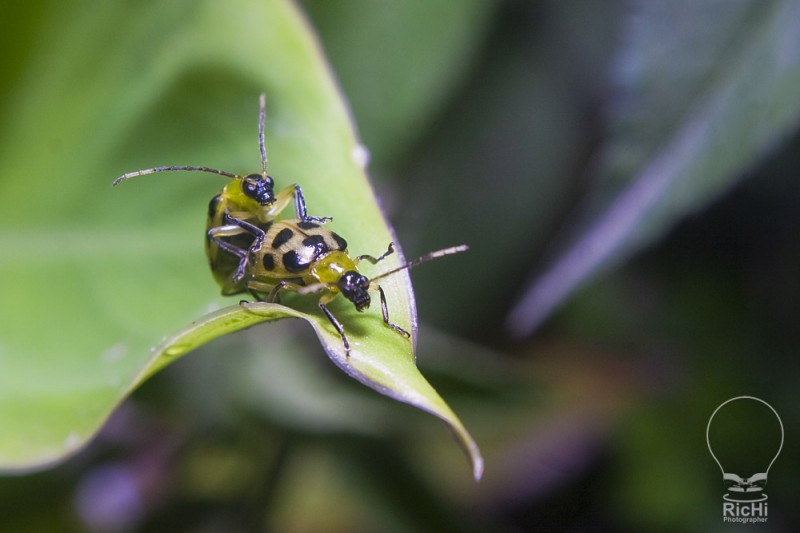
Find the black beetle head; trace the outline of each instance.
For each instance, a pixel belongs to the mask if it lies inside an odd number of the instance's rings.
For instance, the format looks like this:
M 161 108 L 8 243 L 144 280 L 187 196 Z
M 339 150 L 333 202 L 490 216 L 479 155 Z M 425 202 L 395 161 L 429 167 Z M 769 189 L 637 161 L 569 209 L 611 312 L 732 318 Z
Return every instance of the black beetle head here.
M 257 201 L 262 206 L 268 206 L 275 202 L 274 187 L 274 182 L 272 178 L 268 176 L 263 176 L 259 174 L 250 174 L 242 179 L 241 188 L 245 195 Z
M 370 283 L 369 279 L 365 276 L 356 271 L 347 271 L 342 276 L 337 283 L 338 290 L 349 300 L 353 303 L 357 311 L 362 311 L 370 306 L 371 300 L 368 290 Z

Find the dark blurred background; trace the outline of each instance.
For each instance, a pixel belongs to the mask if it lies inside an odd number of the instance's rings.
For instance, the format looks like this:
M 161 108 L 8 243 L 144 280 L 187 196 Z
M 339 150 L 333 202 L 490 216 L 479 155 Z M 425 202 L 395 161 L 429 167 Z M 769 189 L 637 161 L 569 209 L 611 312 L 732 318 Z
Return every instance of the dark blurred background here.
M 713 409 L 732 396 L 751 395 L 768 401 L 783 418 L 786 444 L 768 476 L 769 523 L 738 528 L 790 532 L 800 520 L 792 482 L 800 477 L 798 380 L 800 229 L 800 140 L 793 117 L 763 127 L 771 133 L 749 144 L 708 131 L 695 144 L 700 155 L 669 148 L 693 123 L 704 121 L 727 92 L 752 90 L 739 84 L 765 35 L 781 33 L 800 20 L 775 22 L 785 2 L 560 2 L 556 1 L 372 2 L 302 2 L 350 106 L 363 143 L 371 153 L 370 176 L 409 258 L 450 244 L 469 243 L 469 254 L 412 272 L 421 326 L 417 358 L 421 370 L 464 421 L 486 455 L 485 479 L 474 484 L 462 455 L 443 427 L 428 415 L 375 394 L 334 369 L 305 324 L 273 324 L 220 339 L 162 371 L 127 399 L 89 447 L 54 469 L 0 481 L 0 531 L 725 531 L 734 526 L 721 522 L 723 479 L 706 446 L 705 428 Z M 700 161 L 694 178 L 676 170 L 662 201 L 642 210 L 640 225 L 558 296 L 552 310 L 540 302 L 511 315 L 536 285 L 581 261 L 559 262 L 614 209 L 629 187 L 646 178 L 652 163 L 688 154 Z M 717 125 L 717 129 L 761 131 L 745 114 Z M 753 100 L 738 100 L 733 109 L 746 109 L 770 94 L 756 92 L 770 80 L 753 80 Z M 798 78 L 797 50 L 773 56 Z M 280 355 L 265 357 L 258 347 L 267 341 L 283 347 Z M 648 219 L 668 202 L 672 209 Z

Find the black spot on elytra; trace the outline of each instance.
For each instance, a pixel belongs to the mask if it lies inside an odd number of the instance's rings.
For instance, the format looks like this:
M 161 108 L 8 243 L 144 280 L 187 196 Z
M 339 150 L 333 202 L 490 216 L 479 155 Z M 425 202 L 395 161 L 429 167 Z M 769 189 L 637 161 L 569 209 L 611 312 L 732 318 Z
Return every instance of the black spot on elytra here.
M 214 218 L 217 213 L 218 207 L 222 199 L 220 193 L 219 195 L 214 196 L 209 203 L 208 210 L 208 218 Z
M 283 265 L 286 270 L 294 273 L 301 272 L 307 269 L 310 263 L 302 260 L 294 250 L 292 250 L 285 253 L 282 258 Z
M 322 235 L 313 235 L 305 238 L 301 243 L 306 247 L 314 248 L 313 256 L 315 260 L 321 254 L 329 252 L 330 250 Z
M 303 230 L 318 228 L 320 227 L 320 225 L 316 223 L 308 221 L 302 221 L 304 222 L 300 222 L 296 225 L 301 229 L 305 229 Z
M 270 271 L 274 269 L 275 264 L 273 255 L 269 253 L 265 253 L 263 257 L 262 262 L 263 268 L 268 271 Z
M 343 251 L 347 249 L 347 244 L 346 240 L 337 234 L 332 232 L 330 233 L 337 244 L 338 248 L 338 250 Z
M 284 228 L 277 234 L 272 243 L 271 247 L 276 249 L 287 242 L 291 239 L 293 235 L 293 231 L 288 228 Z

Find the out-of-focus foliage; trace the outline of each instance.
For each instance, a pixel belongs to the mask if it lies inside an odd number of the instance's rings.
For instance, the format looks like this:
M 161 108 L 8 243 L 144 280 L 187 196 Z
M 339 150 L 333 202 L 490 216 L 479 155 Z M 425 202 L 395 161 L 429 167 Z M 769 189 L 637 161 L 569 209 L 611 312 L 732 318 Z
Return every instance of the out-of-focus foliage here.
M 709 415 L 724 400 L 744 393 L 765 399 L 782 415 L 789 443 L 797 441 L 800 416 L 797 312 L 800 264 L 797 112 L 800 77 L 800 19 L 795 1 L 478 2 L 304 2 L 304 6 L 352 109 L 363 143 L 373 155 L 374 183 L 409 258 L 444 245 L 467 242 L 472 250 L 458 260 L 431 264 L 412 273 L 421 322 L 417 363 L 473 432 L 486 457 L 486 478 L 475 486 L 442 429 L 422 414 L 373 394 L 338 374 L 306 330 L 292 323 L 262 326 L 215 341 L 158 374 L 119 409 L 93 445 L 56 470 L 0 481 L 2 529 L 197 529 L 226 531 L 283 530 L 721 530 L 722 479 L 703 438 Z M 252 139 L 240 130 L 252 117 L 252 102 L 228 86 L 234 67 L 217 57 L 198 74 L 181 80 L 146 122 L 170 112 L 158 131 L 114 149 L 101 130 L 93 151 L 105 165 L 126 169 L 193 154 L 199 144 L 214 164 L 227 168 L 253 162 Z M 185 239 L 202 225 L 202 205 L 216 185 L 163 179 L 147 213 L 177 219 L 163 247 L 202 262 L 201 243 Z M 12 53 L 0 90 L 19 94 L 32 57 L 58 39 L 34 31 L 51 12 L 31 6 L 3 18 L 5 46 Z M 789 531 L 799 519 L 792 482 L 800 476 L 797 447 L 787 445 L 769 473 L 769 527 Z M 546 309 L 521 311 L 525 324 L 546 323 L 523 339 L 511 339 L 504 325 L 530 286 L 541 286 L 566 266 L 572 269 Z M 127 72 L 109 48 L 106 75 L 125 86 L 149 74 L 149 57 L 171 57 L 173 40 L 143 42 L 141 67 Z M 162 305 L 188 307 L 206 294 L 177 295 L 161 263 L 153 289 Z M 122 232 L 105 200 L 82 213 L 84 228 L 106 228 L 109 241 Z M 78 124 L 82 143 L 94 115 L 63 100 L 52 121 Z M 48 182 L 32 161 L 33 179 L 18 167 L 0 179 L 0 189 L 30 184 L 33 194 Z M 180 196 L 197 207 L 197 227 L 177 216 L 168 209 Z M 199 85 L 229 106 L 212 107 L 181 97 Z M 47 302 L 35 301 L 43 319 L 27 332 L 35 346 L 47 336 Z M 66 250 L 83 243 L 82 254 L 106 241 L 54 238 Z M 28 244 L 21 262 L 37 260 L 37 244 L 18 231 L 12 237 Z M 52 89 L 31 82 L 31 102 L 46 101 Z M 169 35 L 170 20 L 148 20 L 154 35 Z M 214 291 L 200 265 L 190 283 Z M 78 216 L 64 207 L 47 216 L 66 222 Z M 1 107 L 4 124 L 26 99 Z M 140 81 L 130 92 L 143 100 L 151 85 Z M 120 285 L 121 301 L 135 301 L 135 288 Z M 30 152 L 59 148 L 12 141 Z M 121 41 L 131 37 L 113 24 L 105 30 Z M 70 316 L 80 334 L 93 334 L 78 316 Z M 34 203 L 9 207 L 8 214 L 29 212 Z M 70 296 L 77 299 L 97 280 L 89 279 Z M 276 117 L 276 127 L 292 128 L 292 117 Z M 241 135 L 242 142 L 226 147 L 218 141 Z M 99 109 L 114 113 L 112 94 Z M 129 254 L 121 249 L 114 257 L 122 266 Z M 630 191 L 650 190 L 645 202 Z M 144 209 L 135 197 L 125 209 Z M 53 56 L 75 61 L 80 52 Z M 210 44 L 223 38 L 209 30 Z
M 314 304 L 303 311 L 271 303 L 233 305 L 197 318 L 178 305 L 172 308 L 159 302 L 165 295 L 156 290 L 147 297 L 146 287 L 157 289 L 156 279 L 169 280 L 177 302 L 185 303 L 180 293 L 203 295 L 203 284 L 185 285 L 205 265 L 190 253 L 176 260 L 187 239 L 171 234 L 177 218 L 195 219 L 199 210 L 185 199 L 167 208 L 170 214 L 150 231 L 141 231 L 142 212 L 127 213 L 119 207 L 130 203 L 121 194 L 138 189 L 130 184 L 109 197 L 108 171 L 95 154 L 104 144 L 131 133 L 130 117 L 144 94 L 149 96 L 147 108 L 170 95 L 176 80 L 205 68 L 206 48 L 212 46 L 220 63 L 231 69 L 229 81 L 257 79 L 268 93 L 274 118 L 269 125 L 281 134 L 281 114 L 297 115 L 271 148 L 314 152 L 314 158 L 287 158 L 286 173 L 305 177 L 305 194 L 318 211 L 341 220 L 335 228 L 346 235 L 352 250 L 382 250 L 392 239 L 364 173 L 363 158 L 342 103 L 306 24 L 290 3 L 279 1 L 263 4 L 245 1 L 220 11 L 217 3 L 196 4 L 179 28 L 158 36 L 171 53 L 151 54 L 149 20 L 177 17 L 173 7 L 127 10 L 123 4 L 105 7 L 126 21 L 123 36 L 111 46 L 96 13 L 74 9 L 43 18 L 38 33 L 54 34 L 54 26 L 83 29 L 53 36 L 53 51 L 46 48 L 32 55 L 29 68 L 9 91 L 5 144 L 0 159 L 13 176 L 30 166 L 33 180 L 5 180 L 2 191 L 7 201 L 6 258 L 0 278 L 8 312 L 0 330 L 5 352 L 4 394 L 0 399 L 0 468 L 13 472 L 60 460 L 91 438 L 119 402 L 150 375 L 181 356 L 218 337 L 281 318 L 302 318 L 312 325 L 330 359 L 352 377 L 382 393 L 436 415 L 447 423 L 468 455 L 476 480 L 482 476 L 482 461 L 476 444 L 453 412 L 419 372 L 415 364 L 416 317 L 406 269 L 382 281 L 381 304 L 391 310 L 391 319 L 410 333 L 409 340 L 390 331 L 375 313 L 366 318 L 333 302 L 330 307 L 346 322 L 351 353 L 346 357 L 342 338 Z M 144 57 L 164 66 L 141 73 L 132 88 L 107 71 L 116 68 L 129 73 Z M 44 300 L 51 315 L 70 317 L 80 326 L 55 320 L 48 324 L 48 334 L 34 342 L 30 329 L 38 324 Z M 250 36 L 237 31 L 244 14 L 262 22 L 261 31 Z M 237 35 L 218 46 L 204 34 L 210 25 Z M 106 133 L 101 143 L 85 143 L 91 123 L 101 123 Z M 67 99 L 76 122 L 66 121 L 51 97 Z M 79 89 L 74 82 L 84 64 L 98 66 Z M 24 89 L 37 83 L 50 89 L 51 99 L 38 98 Z M 401 265 L 399 250 L 381 263 L 384 273 Z M 35 199 L 35 209 L 27 209 L 30 185 L 49 190 Z M 116 102 L 115 114 L 101 121 L 98 110 L 108 101 Z M 39 153 L 38 137 L 48 138 L 58 149 Z M 89 229 L 81 218 L 103 220 L 102 230 Z M 207 156 L 200 144 L 189 158 L 198 162 Z M 73 248 L 55 240 L 62 234 L 73 237 Z M 140 206 L 149 207 L 151 203 L 138 188 Z M 98 206 L 110 208 L 114 215 L 95 213 Z M 164 237 L 178 244 L 174 251 L 164 244 Z M 177 323 L 193 323 L 174 334 Z M 72 52 L 79 60 L 60 62 Z M 27 298 L 15 289 L 28 285 Z M 158 129 L 158 119 L 144 127 Z M 63 153 L 71 154 L 68 163 L 62 164 Z M 205 308 L 216 304 L 206 295 Z M 68 267 L 53 271 L 52 263 Z M 80 214 L 75 221 L 64 213 Z M 31 281 L 47 278 L 47 285 Z M 163 201 L 159 192 L 149 195 Z

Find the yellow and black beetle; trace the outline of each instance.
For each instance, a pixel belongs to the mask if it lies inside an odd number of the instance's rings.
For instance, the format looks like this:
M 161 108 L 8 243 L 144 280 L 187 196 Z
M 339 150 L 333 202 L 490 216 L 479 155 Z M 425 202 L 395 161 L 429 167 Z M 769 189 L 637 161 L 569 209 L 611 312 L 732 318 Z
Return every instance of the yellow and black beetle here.
M 266 110 L 266 96 L 263 92 L 260 96 L 259 129 L 259 144 L 262 167 L 262 174 L 255 173 L 243 176 L 209 167 L 183 166 L 162 166 L 126 173 L 114 180 L 113 185 L 137 176 L 167 171 L 194 171 L 218 174 L 232 179 L 209 203 L 206 231 L 206 252 L 213 276 L 222 289 L 222 295 L 231 295 L 247 291 L 245 284 L 233 280 L 234 273 L 242 269 L 239 257 L 219 252 L 229 248 L 222 243 L 232 244 L 237 248 L 249 248 L 253 237 L 239 226 L 225 223 L 225 217 L 229 215 L 235 219 L 249 222 L 255 225 L 263 225 L 272 222 L 294 200 L 296 218 L 303 222 L 325 223 L 332 218 L 309 216 L 301 187 L 296 183 L 274 193 L 274 179 L 267 174 L 267 157 L 264 138 Z
M 225 225 L 236 225 L 253 237 L 252 245 L 247 249 L 239 248 L 229 242 L 221 241 L 220 246 L 238 258 L 240 267 L 231 278 L 236 282 L 243 284 L 259 301 L 278 302 L 280 291 L 292 291 L 303 294 L 326 291 L 319 299 L 319 307 L 340 335 L 347 357 L 350 353 L 350 344 L 342 325 L 326 306 L 337 294 L 341 294 L 354 304 L 357 311 L 362 312 L 370 306 L 371 298 L 369 291 L 376 291 L 380 298 L 383 323 L 406 338 L 411 337 L 407 331 L 390 321 L 385 293 L 376 280 L 432 259 L 468 250 L 466 245 L 456 246 L 432 252 L 387 272 L 368 278 L 358 271 L 358 264 L 365 259 L 374 265 L 393 253 L 393 243 L 389 244 L 387 251 L 377 258 L 369 255 L 360 255 L 354 259 L 349 256 L 345 239 L 332 231 L 314 222 L 299 220 L 280 220 L 258 225 L 227 215 L 223 218 Z

